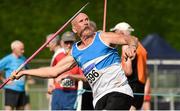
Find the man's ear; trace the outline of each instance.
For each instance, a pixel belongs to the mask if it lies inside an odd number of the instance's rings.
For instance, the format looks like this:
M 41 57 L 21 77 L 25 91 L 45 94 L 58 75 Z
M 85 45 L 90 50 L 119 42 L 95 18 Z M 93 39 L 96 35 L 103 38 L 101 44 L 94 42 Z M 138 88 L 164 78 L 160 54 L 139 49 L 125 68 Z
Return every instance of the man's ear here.
M 63 44 L 61 43 L 64 41 L 60 40 L 60 46 L 62 47 Z
M 72 27 L 72 31 L 75 33 L 77 33 L 77 29 L 76 31 L 75 27 Z

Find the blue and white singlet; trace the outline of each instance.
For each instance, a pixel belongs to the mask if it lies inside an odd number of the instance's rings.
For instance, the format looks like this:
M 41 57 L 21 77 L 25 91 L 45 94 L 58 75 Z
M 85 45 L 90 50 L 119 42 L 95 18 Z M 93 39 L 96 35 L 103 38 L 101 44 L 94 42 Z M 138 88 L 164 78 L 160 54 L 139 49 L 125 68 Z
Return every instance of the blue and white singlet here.
M 115 92 L 119 92 L 124 93 L 128 95 L 133 96 L 132 90 L 128 84 L 127 79 L 125 75 L 121 65 L 120 64 L 120 57 L 119 57 L 117 49 L 109 46 L 102 41 L 100 35 L 102 33 L 98 32 L 97 31 L 93 41 L 90 45 L 85 48 L 81 49 L 78 48 L 78 41 L 77 43 L 73 45 L 71 54 L 74 58 L 83 71 L 91 87 L 92 87 L 94 101 L 93 99 L 93 104 L 95 107 L 96 102 L 102 97 L 108 93 Z

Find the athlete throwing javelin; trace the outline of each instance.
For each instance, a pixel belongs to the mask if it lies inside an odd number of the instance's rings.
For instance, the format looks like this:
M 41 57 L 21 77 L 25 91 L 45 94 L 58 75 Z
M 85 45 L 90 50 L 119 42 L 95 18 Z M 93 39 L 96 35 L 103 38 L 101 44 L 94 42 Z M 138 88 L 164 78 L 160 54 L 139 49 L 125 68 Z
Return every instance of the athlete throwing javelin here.
M 79 36 L 81 40 L 73 45 L 71 52 L 71 54 L 67 56 L 62 60 L 54 67 L 46 67 L 37 69 L 25 70 L 21 71 L 18 73 L 14 72 L 12 77 L 17 79 L 24 75 L 30 75 L 42 77 L 47 78 L 51 78 L 56 77 L 75 66 L 77 63 L 81 68 L 88 81 L 92 88 L 93 94 L 93 104 L 96 110 L 121 110 L 121 109 L 125 110 L 129 110 L 132 103 L 133 97 L 133 93 L 128 83 L 127 79 L 121 66 L 120 65 L 120 58 L 117 51 L 114 47 L 116 44 L 121 45 L 127 44 L 129 47 L 125 50 L 126 56 L 131 57 L 135 57 L 138 40 L 134 37 L 127 37 L 124 35 L 118 34 L 111 32 L 94 32 L 89 25 L 89 20 L 88 16 L 84 13 L 80 13 L 72 22 L 72 30 Z

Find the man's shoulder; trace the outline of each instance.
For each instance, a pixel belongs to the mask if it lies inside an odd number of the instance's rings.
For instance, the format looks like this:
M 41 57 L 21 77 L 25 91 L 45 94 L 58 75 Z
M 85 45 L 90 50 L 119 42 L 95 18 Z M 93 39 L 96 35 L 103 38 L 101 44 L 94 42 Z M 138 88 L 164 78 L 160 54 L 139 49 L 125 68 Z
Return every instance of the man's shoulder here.
M 59 61 L 60 60 L 66 56 L 68 55 L 63 52 L 61 52 L 59 53 L 55 56 L 55 59 Z
M 25 60 L 26 58 L 26 57 L 22 55 L 21 58 L 21 59 Z
M 3 67 L 5 66 L 3 65 L 7 65 L 12 62 L 10 61 L 13 61 L 13 58 L 11 54 L 4 56 L 0 61 L 0 67 L 4 66 Z
M 62 53 L 58 53 L 55 58 L 59 57 L 63 57 L 67 55 L 66 53 L 60 52 Z
M 147 52 L 144 46 L 139 42 L 138 44 L 137 53 L 139 52 L 144 53 L 146 54 Z
M 12 59 L 13 58 L 12 54 L 9 54 L 5 56 L 1 59 L 7 59 L 5 60 L 9 59 Z

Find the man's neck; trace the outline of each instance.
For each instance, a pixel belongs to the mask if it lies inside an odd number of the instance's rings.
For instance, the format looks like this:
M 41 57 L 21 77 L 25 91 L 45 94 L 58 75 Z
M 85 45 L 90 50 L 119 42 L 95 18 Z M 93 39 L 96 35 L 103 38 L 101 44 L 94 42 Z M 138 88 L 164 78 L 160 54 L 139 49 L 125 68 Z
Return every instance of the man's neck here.
M 13 53 L 11 54 L 17 58 L 21 57 L 17 55 L 18 54 Z
M 56 46 L 54 50 L 55 53 L 60 47 L 61 46 Z
M 93 42 L 95 35 L 91 35 L 93 36 L 83 37 L 81 37 L 81 38 L 82 44 L 81 42 L 80 48 L 84 48 L 88 46 Z

